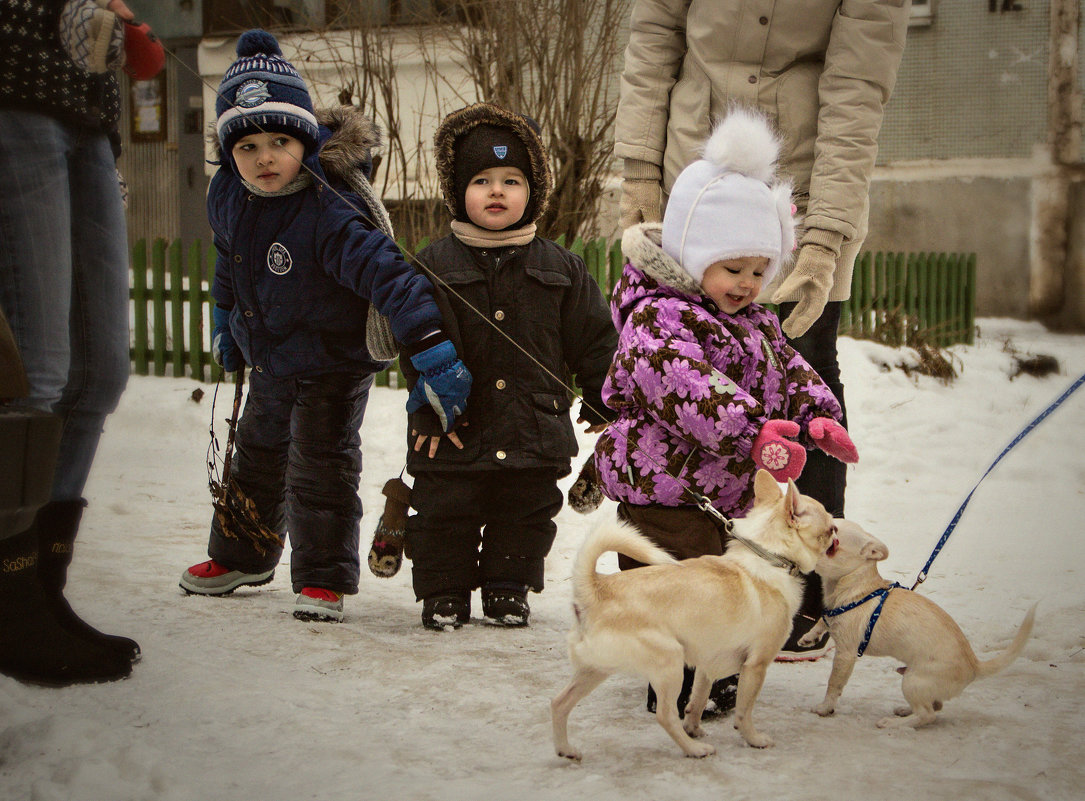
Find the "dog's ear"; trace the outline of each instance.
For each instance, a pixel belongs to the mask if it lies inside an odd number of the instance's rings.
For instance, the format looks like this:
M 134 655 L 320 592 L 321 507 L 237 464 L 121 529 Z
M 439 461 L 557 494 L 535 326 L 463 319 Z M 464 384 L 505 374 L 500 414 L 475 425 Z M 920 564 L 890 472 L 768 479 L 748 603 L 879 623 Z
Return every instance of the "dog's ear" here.
M 798 518 L 803 514 L 802 501 L 802 496 L 793 480 L 788 478 L 787 489 L 784 495 L 784 506 L 786 518 L 789 526 L 796 527 L 798 523 Z
M 765 504 L 777 502 L 782 494 L 778 484 L 769 472 L 763 469 L 758 469 L 755 475 L 754 489 L 755 491 L 755 500 L 757 504 Z
M 865 559 L 873 561 L 881 561 L 887 558 L 889 554 L 887 546 L 879 540 L 871 536 L 869 541 L 863 545 L 860 552 L 860 556 Z

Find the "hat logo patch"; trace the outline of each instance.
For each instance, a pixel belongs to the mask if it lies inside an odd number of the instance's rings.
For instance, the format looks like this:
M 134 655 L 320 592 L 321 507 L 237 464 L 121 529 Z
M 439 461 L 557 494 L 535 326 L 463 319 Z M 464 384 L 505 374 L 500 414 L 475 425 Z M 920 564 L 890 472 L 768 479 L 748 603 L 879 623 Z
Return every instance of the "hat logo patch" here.
M 501 160 L 505 159 L 508 153 L 508 147 L 504 145 L 493 145 L 493 151 L 496 157 Z
M 275 275 L 284 275 L 289 272 L 292 266 L 292 258 L 287 248 L 278 242 L 274 242 L 269 248 L 267 256 L 267 261 L 268 269 Z
M 242 84 L 238 89 L 235 95 L 235 104 L 240 107 L 245 108 L 252 108 L 261 104 L 270 98 L 271 96 L 265 81 L 253 79 Z

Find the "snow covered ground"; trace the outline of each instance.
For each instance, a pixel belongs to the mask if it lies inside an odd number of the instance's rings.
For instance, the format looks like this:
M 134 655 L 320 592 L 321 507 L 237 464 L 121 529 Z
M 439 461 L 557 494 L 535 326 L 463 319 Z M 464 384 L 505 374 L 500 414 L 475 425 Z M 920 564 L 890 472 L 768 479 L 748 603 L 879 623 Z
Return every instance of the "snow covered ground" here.
M 35 688 L 0 677 L 0 798 L 39 801 L 381 799 L 594 799 L 954 799 L 1066 799 L 1082 797 L 1085 757 L 1085 388 L 1019 445 L 982 484 L 922 590 L 955 617 L 982 658 L 1006 646 L 1030 604 L 1040 601 L 1035 632 L 1022 657 L 1002 674 L 970 686 L 927 730 L 882 731 L 873 724 L 902 700 L 892 659 L 861 659 L 832 718 L 822 719 L 808 711 L 823 695 L 830 661 L 771 667 L 755 713 L 777 746 L 763 751 L 746 747 L 727 718 L 705 724 L 717 756 L 687 760 L 644 708 L 644 681 L 614 676 L 574 710 L 569 730 L 585 761 L 572 764 L 553 755 L 548 703 L 570 677 L 564 641 L 571 620 L 569 575 L 576 548 L 595 521 L 614 513 L 611 503 L 588 517 L 563 509 L 542 595 L 533 595 L 531 628 L 504 631 L 479 624 L 440 634 L 422 630 L 407 567 L 392 579 L 375 579 L 364 567 L 361 594 L 347 598 L 347 619 L 339 625 L 301 623 L 292 617 L 287 553 L 272 585 L 219 599 L 185 596 L 176 584 L 182 568 L 204 558 L 209 507 L 204 466 L 211 397 L 192 402 L 192 380 L 133 377 L 118 412 L 110 418 L 87 494 L 90 501 L 69 583 L 68 598 L 91 623 L 138 639 L 145 655 L 127 682 L 60 689 Z M 890 366 L 902 353 L 848 338 L 840 341 L 851 426 L 862 459 L 849 470 L 848 515 L 891 546 L 882 574 L 910 585 L 956 509 L 1002 448 L 1022 427 L 1085 371 L 1085 336 L 1050 334 L 1036 324 L 982 319 L 976 346 L 953 348 L 960 375 L 950 386 Z M 379 489 L 403 464 L 404 392 L 375 390 L 364 425 L 363 546 L 367 548 L 382 505 Z M 1048 354 L 1060 360 L 1061 372 L 1045 378 L 1015 377 L 1007 340 L 1023 354 Z M 229 404 L 224 391 L 219 397 L 219 420 Z

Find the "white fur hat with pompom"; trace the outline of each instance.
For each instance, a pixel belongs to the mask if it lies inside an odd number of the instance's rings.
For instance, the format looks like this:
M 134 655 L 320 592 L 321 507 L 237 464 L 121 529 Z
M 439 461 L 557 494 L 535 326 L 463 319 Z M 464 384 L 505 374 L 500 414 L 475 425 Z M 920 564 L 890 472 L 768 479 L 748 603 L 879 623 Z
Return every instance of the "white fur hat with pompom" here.
M 672 187 L 663 220 L 662 249 L 674 259 L 700 284 L 709 265 L 722 260 L 750 256 L 766 257 L 770 260 L 762 279 L 766 286 L 793 251 L 795 236 L 791 199 L 792 181 L 776 176 L 776 164 L 781 144 L 766 118 L 758 112 L 736 105 L 715 128 L 706 143 L 702 158 L 684 169 Z

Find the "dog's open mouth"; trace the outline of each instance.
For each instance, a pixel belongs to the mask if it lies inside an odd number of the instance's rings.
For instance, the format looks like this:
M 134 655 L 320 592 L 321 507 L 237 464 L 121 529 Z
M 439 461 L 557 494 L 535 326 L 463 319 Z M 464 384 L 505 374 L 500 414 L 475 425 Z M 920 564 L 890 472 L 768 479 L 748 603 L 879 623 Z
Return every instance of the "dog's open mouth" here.
M 830 545 L 826 552 L 826 556 L 830 558 L 834 556 L 838 549 L 839 545 L 839 540 L 835 537 L 833 537 Z

